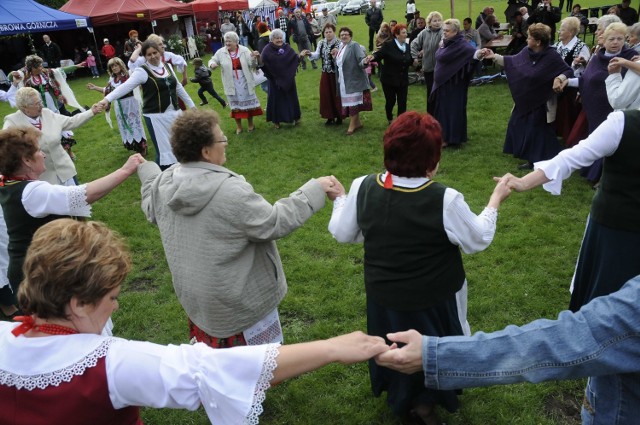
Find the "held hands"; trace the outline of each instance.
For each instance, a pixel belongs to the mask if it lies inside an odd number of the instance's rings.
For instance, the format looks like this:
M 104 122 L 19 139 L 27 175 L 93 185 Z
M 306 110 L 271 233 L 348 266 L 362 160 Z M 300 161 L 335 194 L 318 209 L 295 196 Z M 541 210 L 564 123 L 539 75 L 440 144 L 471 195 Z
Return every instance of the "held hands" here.
M 335 49 L 332 49 L 330 53 L 334 58 L 336 57 L 338 53 L 338 49 L 334 48 Z
M 486 59 L 491 59 L 491 60 L 495 59 L 495 52 L 490 49 L 484 48 L 483 50 L 482 48 L 483 54 L 483 58 Z
M 260 56 L 260 52 L 256 50 L 255 50 L 251 52 L 251 56 L 255 58 L 259 57 Z
M 403 373 L 408 374 L 415 373 L 423 370 L 422 357 L 422 335 L 418 332 L 414 330 L 387 334 L 387 338 L 394 343 L 389 348 L 389 350 L 377 355 L 375 359 L 376 363 L 381 366 L 396 370 Z M 398 348 L 398 343 L 405 344 L 402 348 Z
M 327 195 L 331 201 L 335 200 L 336 198 L 345 194 L 345 190 L 341 183 L 333 176 L 325 176 L 316 179 L 321 186 L 323 190 Z
M 104 111 L 105 107 L 101 101 L 93 105 L 92 104 L 91 110 L 93 113 L 93 115 L 96 115 Z
M 522 192 L 526 190 L 526 188 L 522 178 L 516 177 L 509 173 L 508 173 L 501 177 L 493 177 L 493 180 L 498 183 L 494 192 L 498 190 L 498 188 L 502 183 L 509 191 L 514 190 L 517 192 Z
M 352 333 L 331 338 L 325 341 L 331 345 L 331 349 L 333 361 L 339 362 L 343 364 L 350 364 L 364 361 L 389 350 L 383 338 L 375 336 L 369 336 L 360 331 L 357 331 Z
M 121 168 L 125 173 L 129 176 L 136 172 L 138 166 L 146 162 L 146 160 L 138 153 L 130 156 L 125 163 Z
M 105 98 L 102 99 L 102 100 L 97 103 L 97 105 L 101 105 L 103 110 L 109 106 L 109 101 Z
M 615 57 L 610 60 L 610 61 L 608 65 L 608 70 L 609 74 L 617 73 L 621 72 L 622 67 L 623 67 L 627 68 L 628 66 L 629 61 L 626 59 L 619 57 Z

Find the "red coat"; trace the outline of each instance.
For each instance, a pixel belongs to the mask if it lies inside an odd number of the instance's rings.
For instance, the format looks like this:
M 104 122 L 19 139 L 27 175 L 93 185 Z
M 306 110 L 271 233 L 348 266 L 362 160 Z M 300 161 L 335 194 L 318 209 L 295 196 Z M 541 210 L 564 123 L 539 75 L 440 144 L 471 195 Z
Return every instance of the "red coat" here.
M 105 44 L 102 48 L 100 53 L 108 59 L 115 57 L 116 51 L 115 53 L 115 48 L 110 44 Z

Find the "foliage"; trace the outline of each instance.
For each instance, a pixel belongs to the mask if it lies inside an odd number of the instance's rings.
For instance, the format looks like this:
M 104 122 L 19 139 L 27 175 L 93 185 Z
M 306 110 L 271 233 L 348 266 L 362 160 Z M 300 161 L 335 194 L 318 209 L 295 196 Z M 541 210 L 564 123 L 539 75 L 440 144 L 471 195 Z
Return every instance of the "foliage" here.
M 201 36 L 199 35 L 195 35 L 194 38 L 199 55 L 202 56 L 205 54 L 206 44 L 206 37 Z
M 500 209 L 497 232 L 491 246 L 483 252 L 463 257 L 469 286 L 469 318 L 473 331 L 501 329 L 509 324 L 523 324 L 540 317 L 552 318 L 568 306 L 569 286 L 593 192 L 585 180 L 577 174 L 565 182 L 561 196 L 552 196 L 540 189 L 511 196 Z M 284 125 L 278 132 L 262 117 L 256 118 L 256 132 L 236 134 L 234 122 L 216 101 L 204 107 L 216 109 L 223 117 L 222 127 L 229 140 L 226 166 L 244 176 L 270 203 L 288 195 L 310 178 L 333 173 L 348 188 L 353 178 L 382 170 L 381 137 L 387 126 L 382 89 L 373 94 L 374 111 L 361 114 L 365 128 L 350 137 L 345 136 L 346 125 L 326 127 L 318 112 L 320 71 L 309 68 L 296 76 L 303 118 L 300 126 Z M 339 245 L 326 230 L 332 207 L 328 204 L 297 231 L 277 242 L 290 289 L 279 309 L 287 344 L 328 337 L 357 329 L 367 330 L 362 263 L 362 245 Z M 134 267 L 124 286 L 114 318 L 117 336 L 176 344 L 188 342 L 187 320 L 174 292 L 157 228 L 145 220 L 140 208 L 140 184 L 134 176 L 93 206 L 93 219 L 103 221 L 126 237 L 133 255 Z M 352 366 L 334 365 L 279 385 L 268 392 L 260 424 L 307 424 L 388 425 L 397 423 L 382 397 L 376 398 L 371 395 L 366 363 Z M 520 161 L 501 153 L 512 102 L 506 81 L 469 88 L 469 143 L 459 150 L 445 150 L 435 179 L 462 192 L 473 211 L 479 213 L 486 204 L 494 185 L 491 177 L 515 171 Z M 573 381 L 464 390 L 458 414 L 441 413 L 448 425 L 548 425 L 580 423 L 575 411 L 582 397 L 582 381 Z M 123 149 L 118 130 L 110 130 L 103 117 L 99 116 L 75 131 L 78 174 L 81 182 L 91 181 L 119 167 L 131 153 Z M 143 419 L 147 425 L 209 424 L 201 408 L 198 412 L 143 409 Z M 350 26 L 358 43 L 367 45 L 367 31 L 362 16 L 339 16 L 339 26 Z M 101 99 L 95 91 L 86 91 L 88 76 L 68 80 L 81 104 L 91 104 Z M 409 86 L 409 109 L 425 111 L 425 86 Z M 404 1 L 388 1 L 384 13 L 386 20 L 404 17 Z M 448 14 L 449 2 L 438 0 L 428 5 Z M 197 103 L 198 84 L 187 84 L 186 90 Z M 223 95 L 219 71 L 214 71 L 212 78 L 219 93 Z M 466 17 L 466 3 L 459 3 L 456 17 Z M 12 112 L 7 104 L 0 104 L 0 116 Z M 266 95 L 257 89 L 262 106 L 266 106 Z M 150 147 L 149 160 L 155 155 Z M 418 8 L 428 9 L 423 2 Z
M 68 0 L 34 0 L 37 2 L 45 6 L 56 9 L 60 9 L 67 1 Z
M 165 41 L 166 48 L 170 51 L 173 52 L 180 54 L 184 46 L 182 36 L 179 34 L 171 34 Z

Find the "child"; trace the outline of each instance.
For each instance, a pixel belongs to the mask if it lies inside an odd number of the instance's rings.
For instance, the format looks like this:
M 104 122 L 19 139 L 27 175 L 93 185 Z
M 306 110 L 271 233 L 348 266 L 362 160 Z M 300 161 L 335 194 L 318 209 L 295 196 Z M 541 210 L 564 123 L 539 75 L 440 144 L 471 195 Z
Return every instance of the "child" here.
M 221 104 L 223 108 L 226 108 L 227 104 L 224 99 L 221 98 L 214 89 L 212 81 L 210 77 L 211 75 L 211 70 L 207 68 L 203 65 L 203 61 L 199 58 L 194 58 L 193 63 L 195 70 L 195 77 L 190 79 L 193 83 L 199 83 L 200 87 L 198 91 L 198 95 L 202 101 L 199 106 L 207 105 L 208 103 L 204 95 L 205 90 L 213 97 Z
M 89 50 L 87 53 L 86 64 L 90 69 L 92 74 L 92 78 L 99 78 L 99 72 L 96 64 L 96 60 L 91 51 Z

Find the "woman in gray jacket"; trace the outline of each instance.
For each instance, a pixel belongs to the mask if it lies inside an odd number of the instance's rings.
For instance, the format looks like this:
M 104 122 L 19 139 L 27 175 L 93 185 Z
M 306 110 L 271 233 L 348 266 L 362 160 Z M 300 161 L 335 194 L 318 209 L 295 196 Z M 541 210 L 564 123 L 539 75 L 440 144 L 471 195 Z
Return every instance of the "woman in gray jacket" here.
M 332 200 L 340 185 L 334 177 L 311 179 L 288 197 L 271 204 L 253 190 L 252 186 L 241 176 L 223 166 L 226 161 L 227 138 L 220 127 L 218 115 L 214 111 L 191 109 L 180 115 L 172 127 L 171 146 L 179 163 L 162 173 L 155 163 L 146 162 L 137 169 L 142 185 L 142 209 L 148 219 L 159 227 L 166 258 L 172 275 L 175 292 L 189 319 L 190 339 L 217 348 L 283 341 L 277 308 L 287 291 L 286 281 L 275 241 L 302 226 L 313 214 L 324 206 L 326 192 Z
M 424 74 L 428 100 L 430 97 L 434 81 L 435 55 L 443 36 L 442 24 L 443 20 L 442 14 L 436 11 L 431 11 L 427 17 L 427 27 L 419 33 L 417 37 L 411 41 L 411 55 L 414 60 L 414 66 L 418 66 L 421 62 L 421 67 Z M 432 115 L 434 114 L 434 108 L 435 104 L 427 102 L 427 112 Z
M 364 69 L 369 65 L 367 64 L 364 46 L 352 41 L 353 31 L 347 27 L 342 27 L 339 31 L 341 43 L 338 47 L 332 51 L 335 61 L 337 69 L 337 88 L 340 95 L 342 107 L 342 118 L 350 117 L 350 123 L 346 133 L 349 137 L 357 130 L 363 128 L 359 115 L 361 111 L 372 111 L 372 102 L 368 77 Z

